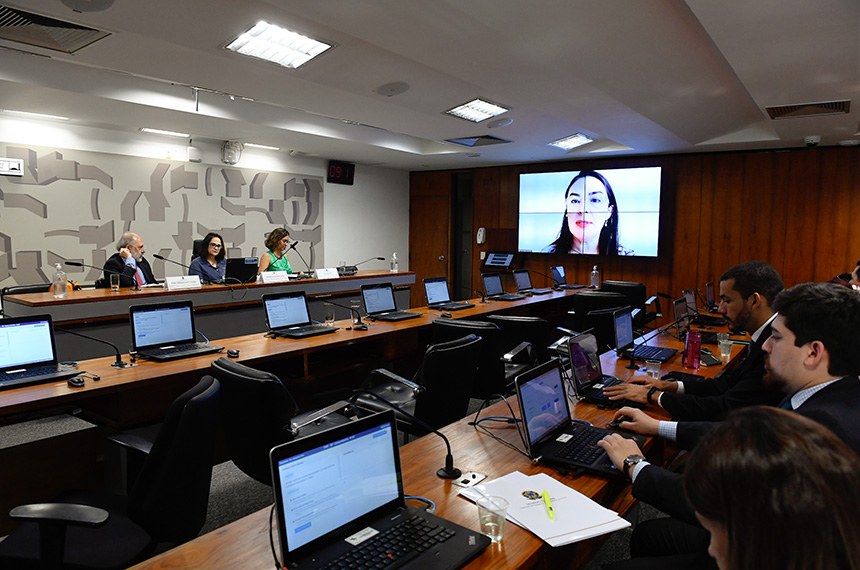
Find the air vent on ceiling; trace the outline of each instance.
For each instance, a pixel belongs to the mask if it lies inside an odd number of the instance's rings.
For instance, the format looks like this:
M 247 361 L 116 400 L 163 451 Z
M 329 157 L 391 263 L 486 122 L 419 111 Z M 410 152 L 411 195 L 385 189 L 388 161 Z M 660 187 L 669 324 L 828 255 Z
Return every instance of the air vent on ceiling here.
M 74 53 L 82 48 L 108 36 L 110 33 L 39 15 L 6 6 L 0 4 L 0 39 L 16 42 L 65 53 Z
M 834 101 L 766 107 L 766 109 L 771 119 L 783 119 L 825 115 L 846 114 L 850 112 L 850 100 L 844 100 L 840 101 Z
M 498 144 L 510 143 L 511 141 L 487 135 L 480 135 L 482 136 L 466 137 L 447 139 L 446 141 L 464 146 L 471 147 L 488 146 Z

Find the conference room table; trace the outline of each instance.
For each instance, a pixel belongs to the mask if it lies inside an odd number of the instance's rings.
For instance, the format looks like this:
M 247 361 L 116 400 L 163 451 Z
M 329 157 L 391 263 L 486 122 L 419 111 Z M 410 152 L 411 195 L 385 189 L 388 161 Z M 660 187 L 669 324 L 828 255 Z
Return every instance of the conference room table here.
M 637 501 L 632 497 L 629 483 L 622 477 L 609 479 L 587 474 L 575 475 L 544 465 L 534 463 L 522 453 L 502 444 L 469 424 L 475 416 L 468 416 L 441 429 L 450 441 L 456 468 L 485 474 L 489 481 L 517 470 L 527 475 L 546 473 L 606 507 L 625 515 Z M 245 517 L 135 566 L 133 570 L 158 570 L 212 567 L 222 569 L 266 568 L 274 564 L 269 542 L 269 507 Z M 443 440 L 432 433 L 400 447 L 405 494 L 427 497 L 436 503 L 438 515 L 474 530 L 479 528 L 475 504 L 457 495 L 460 488 L 436 476 L 436 470 L 443 464 L 446 451 Z M 501 543 L 491 545 L 476 559 L 466 565 L 467 569 L 526 568 L 580 568 L 590 560 L 606 537 L 599 537 L 556 548 L 548 546 L 534 534 L 508 522 Z M 645 378 L 645 369 L 634 370 L 626 368 L 627 362 L 608 352 L 601 356 L 604 371 L 627 381 Z M 612 419 L 615 412 L 577 401 L 572 407 L 572 416 L 602 426 Z M 644 451 L 652 461 L 663 464 L 674 451 L 661 441 L 649 439 Z M 488 428 L 495 434 L 522 450 L 523 446 L 515 426 L 507 423 Z M 500 401 L 482 411 L 481 416 L 511 416 L 507 405 Z M 659 345 L 680 348 L 680 342 L 667 335 L 661 335 L 652 342 Z M 663 366 L 663 371 L 683 370 L 680 353 Z M 698 369 L 701 375 L 712 378 L 723 366 Z M 664 417 L 661 411 L 649 405 L 645 410 Z M 516 396 L 511 396 L 507 401 L 517 411 Z

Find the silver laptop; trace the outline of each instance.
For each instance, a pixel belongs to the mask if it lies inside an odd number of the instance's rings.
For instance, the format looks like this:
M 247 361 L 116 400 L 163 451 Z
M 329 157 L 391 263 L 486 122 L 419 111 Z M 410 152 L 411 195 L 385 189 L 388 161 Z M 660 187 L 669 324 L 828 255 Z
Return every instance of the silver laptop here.
M 47 314 L 23 317 L 15 317 L 0 319 L 0 389 L 14 388 L 26 385 L 68 379 L 82 372 L 70 366 L 59 364 L 56 349 L 51 316 Z

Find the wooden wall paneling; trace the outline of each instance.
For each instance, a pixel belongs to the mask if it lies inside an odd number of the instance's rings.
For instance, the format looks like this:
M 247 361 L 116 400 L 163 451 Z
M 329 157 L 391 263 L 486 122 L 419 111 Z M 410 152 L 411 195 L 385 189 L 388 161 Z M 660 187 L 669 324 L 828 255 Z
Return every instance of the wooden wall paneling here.
M 698 278 L 696 282 L 697 287 L 703 288 L 705 282 L 712 279 L 716 280 L 724 270 L 741 261 L 740 251 L 743 245 L 749 238 L 744 228 L 748 227 L 748 222 L 744 219 L 748 216 L 743 184 L 744 157 L 735 153 L 716 156 L 712 173 L 714 183 L 707 189 L 711 192 L 710 205 L 703 198 L 703 207 L 710 210 L 710 216 L 703 216 L 701 239 L 701 255 L 708 262 L 700 265 Z
M 856 253 L 852 255 L 848 247 L 852 230 L 850 213 L 851 207 L 852 188 L 855 161 L 850 160 L 850 154 L 839 148 L 837 152 L 821 154 L 820 159 L 821 174 L 818 198 L 811 198 L 819 204 L 816 213 L 816 225 L 819 238 L 813 259 L 815 280 L 826 280 L 844 272 L 850 272 L 854 267 L 853 263 L 857 260 Z
M 431 277 L 446 276 L 451 284 L 451 222 L 452 176 L 450 172 L 423 172 L 410 174 L 409 270 L 416 272 L 416 284 L 410 290 L 410 306 L 422 306 L 426 304 L 422 282 L 424 278 Z M 440 261 L 439 256 L 444 256 L 444 260 Z
M 786 286 L 814 280 L 814 267 L 813 260 L 819 242 L 818 229 L 816 225 L 816 212 L 819 206 L 819 154 L 817 149 L 805 149 L 798 151 L 791 151 L 788 172 L 789 176 L 785 190 L 785 198 L 780 205 L 785 208 L 786 222 L 783 244 L 785 255 L 783 276 Z
M 782 262 L 781 254 L 776 258 L 773 248 L 772 237 L 778 211 L 779 197 L 769 190 L 778 177 L 777 170 L 779 166 L 776 154 L 771 152 L 751 153 L 744 156 L 742 193 L 736 198 L 742 206 L 740 223 L 736 229 L 744 235 L 738 258 L 724 267 L 723 271 L 737 263 L 756 260 L 769 262 L 779 269 Z
M 670 290 L 664 292 L 677 297 L 681 290 L 694 285 L 696 281 L 696 261 L 699 254 L 700 227 L 703 185 L 712 167 L 712 158 L 699 155 L 685 158 L 683 165 L 679 170 L 674 204 L 675 214 L 674 220 L 667 220 L 673 226 L 674 232 L 672 238 L 672 260 Z
M 767 258 L 763 260 L 771 263 L 779 272 L 787 286 L 793 284 L 786 273 L 786 253 L 785 249 L 786 231 L 788 223 L 788 211 L 786 207 L 787 195 L 787 188 L 791 177 L 790 166 L 792 159 L 790 152 L 775 152 L 774 161 L 773 176 L 767 187 L 762 189 L 762 192 L 768 192 L 772 200 L 770 224 L 771 230 L 768 240 Z
M 848 210 L 849 230 L 846 246 L 847 264 L 845 271 L 853 270 L 853 264 L 860 259 L 860 155 L 855 148 L 841 149 L 845 156 L 845 160 L 851 173 L 851 184 L 847 199 L 839 205 Z
M 484 245 L 475 247 L 475 252 L 484 252 L 505 251 L 504 246 L 505 237 L 500 236 L 499 178 L 503 175 L 502 169 L 496 168 L 482 168 L 474 170 L 473 179 L 473 221 L 472 225 L 475 232 L 478 227 L 485 227 L 487 231 L 487 240 Z M 482 263 L 479 255 L 475 255 L 473 260 L 472 275 L 472 288 L 478 290 L 483 288 L 480 276 L 480 270 Z

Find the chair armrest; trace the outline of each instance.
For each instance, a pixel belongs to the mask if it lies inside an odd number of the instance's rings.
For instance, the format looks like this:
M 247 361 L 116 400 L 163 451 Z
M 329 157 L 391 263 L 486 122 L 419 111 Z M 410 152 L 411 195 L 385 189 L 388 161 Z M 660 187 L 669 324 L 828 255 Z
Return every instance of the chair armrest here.
M 109 512 L 103 509 L 84 505 L 60 503 L 41 503 L 24 505 L 13 508 L 8 515 L 13 519 L 24 520 L 34 522 L 65 523 L 69 525 L 93 527 L 103 526 L 109 518 Z
M 534 361 L 533 352 L 533 346 L 528 342 L 522 342 L 502 356 L 502 360 L 507 363 L 531 363 Z
M 411 389 L 416 394 L 422 392 L 425 388 L 390 371 L 382 368 L 378 368 L 371 371 L 370 375 L 368 377 L 368 384 L 372 381 L 375 376 L 379 375 L 383 376 L 387 379 L 401 383 Z
M 141 436 L 134 434 L 120 432 L 109 436 L 106 439 L 119 445 L 120 447 L 147 455 L 149 454 L 153 445 L 153 442 Z

